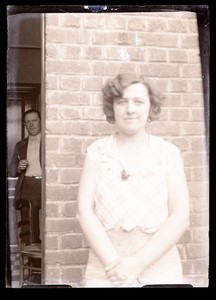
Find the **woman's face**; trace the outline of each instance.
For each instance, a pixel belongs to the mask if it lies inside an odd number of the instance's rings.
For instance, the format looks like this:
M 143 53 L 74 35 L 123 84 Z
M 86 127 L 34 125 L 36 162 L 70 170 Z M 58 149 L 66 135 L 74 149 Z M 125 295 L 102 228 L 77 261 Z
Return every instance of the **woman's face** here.
M 123 93 L 122 98 L 115 99 L 113 105 L 114 113 L 116 124 L 120 132 L 129 135 L 133 135 L 138 133 L 144 130 L 148 118 L 150 107 L 150 102 L 147 87 L 140 83 L 136 83 L 131 85 L 124 89 Z

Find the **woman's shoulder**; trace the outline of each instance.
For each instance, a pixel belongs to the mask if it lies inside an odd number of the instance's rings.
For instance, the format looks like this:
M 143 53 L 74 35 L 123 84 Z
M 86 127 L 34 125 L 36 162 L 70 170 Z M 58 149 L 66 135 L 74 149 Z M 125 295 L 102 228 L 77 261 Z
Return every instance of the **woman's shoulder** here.
M 91 143 L 88 147 L 87 149 L 87 153 L 92 157 L 100 157 L 105 155 L 109 153 L 111 153 L 110 152 L 112 148 L 111 145 L 112 147 L 113 140 L 112 136 L 105 136 L 107 137 L 99 138 Z
M 151 144 L 154 150 L 163 153 L 171 154 L 180 153 L 180 149 L 177 146 L 170 142 L 166 140 L 162 137 L 156 136 L 151 135 Z

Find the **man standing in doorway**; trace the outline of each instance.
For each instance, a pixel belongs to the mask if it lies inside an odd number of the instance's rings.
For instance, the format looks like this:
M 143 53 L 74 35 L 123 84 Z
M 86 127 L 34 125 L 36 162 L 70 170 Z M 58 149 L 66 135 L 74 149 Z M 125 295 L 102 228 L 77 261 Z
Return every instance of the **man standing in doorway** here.
M 16 209 L 19 209 L 21 214 L 21 222 L 23 225 L 21 228 L 21 238 L 24 243 L 29 244 L 29 232 L 27 227 L 29 203 L 32 205 L 32 219 L 34 232 L 33 233 L 33 243 L 40 243 L 40 217 L 39 217 L 41 210 L 41 180 L 42 176 L 41 161 L 41 121 L 40 112 L 34 109 L 30 109 L 25 112 L 23 116 L 24 124 L 28 133 L 28 137 L 23 140 L 18 142 L 15 146 L 14 152 L 9 170 L 9 176 L 14 177 L 18 177 L 15 193 L 15 197 Z

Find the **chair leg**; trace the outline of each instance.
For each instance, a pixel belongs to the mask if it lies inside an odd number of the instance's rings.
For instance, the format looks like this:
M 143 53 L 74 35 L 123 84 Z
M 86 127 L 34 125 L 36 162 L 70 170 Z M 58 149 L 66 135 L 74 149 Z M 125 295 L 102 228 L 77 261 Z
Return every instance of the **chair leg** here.
M 24 263 L 22 254 L 20 254 L 20 276 L 19 285 L 21 288 L 23 284 L 23 280 L 24 274 L 23 275 L 24 272 Z

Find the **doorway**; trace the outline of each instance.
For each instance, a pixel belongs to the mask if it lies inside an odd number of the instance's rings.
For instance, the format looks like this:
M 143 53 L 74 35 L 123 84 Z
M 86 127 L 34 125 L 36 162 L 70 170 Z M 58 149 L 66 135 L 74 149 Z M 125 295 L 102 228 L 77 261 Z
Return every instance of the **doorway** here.
M 7 170 L 9 167 L 15 146 L 17 142 L 24 139 L 27 135 L 22 118 L 24 112 L 32 108 L 41 111 L 41 75 L 42 57 L 41 44 L 42 14 L 33 13 L 10 14 L 10 11 L 7 16 L 8 38 L 7 61 L 7 102 L 6 106 L 7 110 L 6 114 L 7 144 Z M 7 238 L 6 242 L 7 256 L 6 263 L 7 261 L 6 271 L 7 287 L 19 287 L 19 268 L 18 245 L 15 202 L 15 186 L 18 179 L 7 176 L 7 203 L 6 207 L 7 229 Z

